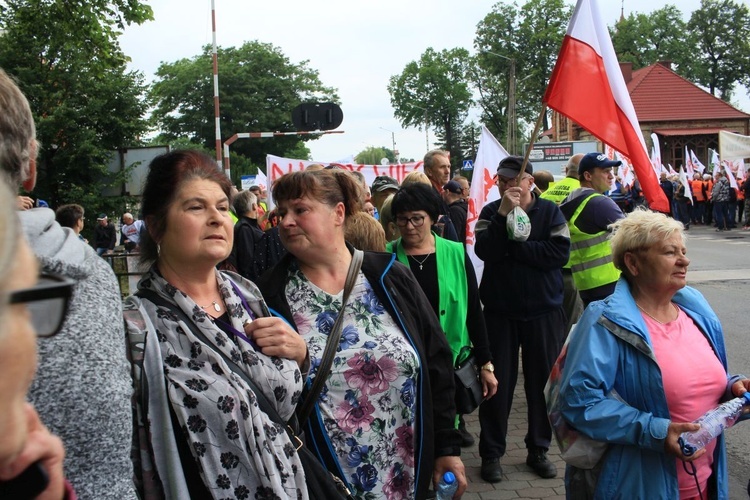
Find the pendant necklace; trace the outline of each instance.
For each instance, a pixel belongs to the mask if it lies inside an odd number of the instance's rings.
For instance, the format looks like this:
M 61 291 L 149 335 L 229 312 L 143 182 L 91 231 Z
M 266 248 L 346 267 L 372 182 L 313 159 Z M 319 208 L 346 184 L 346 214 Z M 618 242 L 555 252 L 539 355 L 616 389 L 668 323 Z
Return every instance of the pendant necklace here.
M 212 301 L 211 306 L 212 304 L 213 308 L 216 312 L 220 312 L 221 311 L 221 307 L 217 301 Z M 200 306 L 201 308 L 205 310 L 206 309 L 210 306 L 208 305 L 204 306 Z
M 426 256 L 421 261 L 414 256 L 413 255 L 409 255 L 419 266 L 419 270 L 422 271 L 423 269 L 423 265 L 426 261 L 432 254 L 433 252 L 426 254 Z
M 660 324 L 665 324 L 669 323 L 675 320 L 670 320 L 666 322 L 660 321 L 660 320 L 656 318 L 648 312 L 636 302 L 637 307 L 645 314 L 649 317 L 655 321 Z M 679 310 L 677 306 L 673 303 L 670 303 L 677 312 L 679 317 Z

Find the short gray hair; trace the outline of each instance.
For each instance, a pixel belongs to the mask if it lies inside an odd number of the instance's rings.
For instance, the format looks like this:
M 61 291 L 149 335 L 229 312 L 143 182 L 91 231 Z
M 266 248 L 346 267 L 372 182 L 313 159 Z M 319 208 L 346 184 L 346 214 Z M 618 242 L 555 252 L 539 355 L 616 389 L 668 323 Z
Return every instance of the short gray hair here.
M 253 205 L 257 205 L 257 196 L 252 192 L 248 190 L 245 190 L 236 195 L 233 201 L 233 205 L 234 211 L 237 216 L 243 216 L 248 212 L 252 210 Z
M 5 291 L 4 288 L 15 260 L 18 246 L 18 242 L 21 237 L 17 212 L 15 204 L 15 197 L 13 193 L 5 182 L 0 181 L 0 291 Z M 7 297 L 4 295 L 0 295 L 0 317 L 3 314 L 7 305 Z M 0 336 L 2 336 L 2 331 L 0 328 Z
M 30 165 L 32 150 L 32 141 L 35 141 L 36 131 L 32 113 L 28 101 L 12 78 L 0 68 L 0 123 L 0 171 L 12 186 L 18 186 L 30 176 Z
M 634 210 L 624 218 L 620 219 L 609 226 L 611 231 L 610 240 L 614 265 L 622 272 L 627 273 L 627 269 L 625 265 L 625 253 L 650 248 L 658 242 L 669 238 L 676 234 L 681 236 L 683 244 L 687 243 L 682 223 L 662 213 L 651 211 L 641 207 Z
M 423 161 L 425 169 L 432 169 L 434 162 L 435 156 L 443 156 L 449 158 L 449 152 L 445 150 L 439 149 L 433 149 L 435 150 L 428 151 L 425 155 Z

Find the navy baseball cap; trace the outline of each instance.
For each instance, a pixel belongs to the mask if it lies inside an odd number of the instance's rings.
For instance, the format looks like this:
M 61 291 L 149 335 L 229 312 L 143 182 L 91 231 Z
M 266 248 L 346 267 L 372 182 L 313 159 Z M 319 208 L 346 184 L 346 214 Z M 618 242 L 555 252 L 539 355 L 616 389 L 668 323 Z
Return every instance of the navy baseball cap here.
M 524 158 L 521 156 L 507 156 L 500 161 L 497 170 L 497 175 L 506 178 L 514 178 L 518 176 L 521 170 Z M 527 161 L 525 172 L 529 174 L 533 174 L 533 167 L 530 161 Z
M 587 171 L 589 171 L 595 168 L 609 168 L 619 166 L 623 163 L 618 160 L 610 160 L 605 154 L 597 152 L 592 152 L 585 155 L 580 161 L 578 167 L 578 171 L 579 175 Z

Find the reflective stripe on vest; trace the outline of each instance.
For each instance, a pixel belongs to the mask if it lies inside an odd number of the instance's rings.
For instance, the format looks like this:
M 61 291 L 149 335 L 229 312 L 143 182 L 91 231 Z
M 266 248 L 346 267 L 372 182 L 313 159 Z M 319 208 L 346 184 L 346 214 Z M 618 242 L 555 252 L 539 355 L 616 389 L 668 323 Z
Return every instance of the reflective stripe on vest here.
M 556 183 L 549 189 L 543 193 L 540 197 L 554 202 L 559 206 L 571 192 L 580 187 L 580 183 L 579 180 L 571 177 L 567 177 Z
M 588 290 L 617 281 L 620 275 L 620 271 L 616 269 L 612 261 L 611 248 L 607 237 L 608 231 L 602 231 L 594 234 L 584 233 L 575 226 L 577 219 L 590 200 L 595 196 L 602 196 L 601 194 L 595 193 L 585 199 L 574 212 L 569 222 L 569 227 L 571 239 L 571 250 L 569 264 L 576 286 L 580 290 Z

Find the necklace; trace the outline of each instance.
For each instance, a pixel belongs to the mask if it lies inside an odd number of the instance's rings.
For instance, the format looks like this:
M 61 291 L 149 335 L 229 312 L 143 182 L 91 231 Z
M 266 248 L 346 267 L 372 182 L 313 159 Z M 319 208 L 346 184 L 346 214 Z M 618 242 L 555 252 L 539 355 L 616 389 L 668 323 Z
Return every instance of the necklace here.
M 636 302 L 637 307 L 645 314 L 649 317 L 655 321 L 660 324 L 665 324 L 670 322 L 674 320 L 670 320 L 665 322 L 661 321 L 652 315 L 644 309 L 641 305 Z M 679 317 L 679 310 L 675 304 L 671 302 L 670 301 L 671 306 L 675 309 Z
M 423 265 L 426 261 L 434 252 L 431 252 L 426 255 L 421 261 L 414 256 L 413 255 L 409 255 L 419 266 L 420 271 L 423 270 Z
M 216 301 L 212 301 L 211 305 L 201 306 L 200 305 L 201 309 L 206 309 L 210 306 L 212 305 L 214 310 L 217 312 L 219 312 L 221 311 L 221 307 L 219 303 Z

